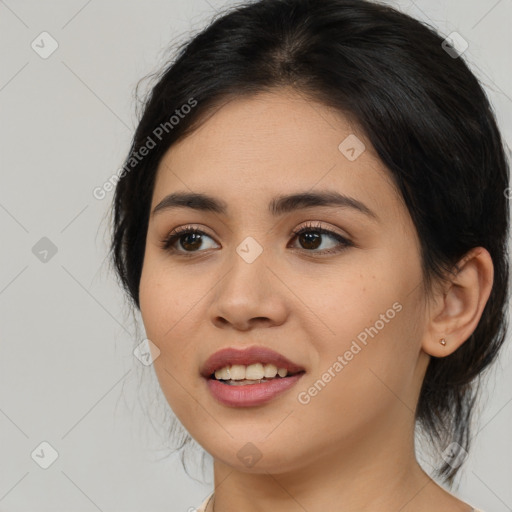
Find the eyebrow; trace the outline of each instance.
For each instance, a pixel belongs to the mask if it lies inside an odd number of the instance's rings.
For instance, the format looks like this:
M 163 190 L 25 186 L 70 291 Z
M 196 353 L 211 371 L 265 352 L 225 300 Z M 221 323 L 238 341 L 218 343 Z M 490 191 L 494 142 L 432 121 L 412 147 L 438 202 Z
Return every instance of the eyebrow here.
M 349 208 L 361 213 L 373 219 L 378 220 L 377 214 L 359 200 L 333 191 L 326 190 L 317 192 L 306 192 L 277 196 L 269 202 L 269 211 L 275 217 L 298 210 L 315 207 L 334 207 Z M 165 211 L 181 208 L 188 208 L 199 211 L 210 212 L 226 215 L 229 207 L 225 201 L 203 193 L 189 192 L 176 192 L 168 195 L 158 203 L 153 210 L 152 215 Z

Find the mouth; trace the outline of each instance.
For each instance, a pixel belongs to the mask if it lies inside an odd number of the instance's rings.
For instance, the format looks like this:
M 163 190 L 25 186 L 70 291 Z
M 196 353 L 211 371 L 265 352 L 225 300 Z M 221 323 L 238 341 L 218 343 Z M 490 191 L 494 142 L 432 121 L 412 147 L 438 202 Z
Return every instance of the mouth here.
M 241 386 L 259 384 L 288 378 L 305 372 L 303 370 L 294 372 L 290 372 L 284 367 L 279 368 L 275 365 L 271 363 L 264 364 L 262 363 L 255 363 L 248 365 L 228 365 L 218 369 L 209 376 L 210 379 L 214 379 L 223 384 L 234 386 Z
M 200 374 L 206 379 L 208 389 L 215 399 L 225 405 L 236 407 L 245 407 L 261 405 L 275 398 L 293 386 L 305 374 L 305 369 L 280 354 L 264 347 L 253 347 L 243 350 L 228 348 L 213 354 L 206 362 Z

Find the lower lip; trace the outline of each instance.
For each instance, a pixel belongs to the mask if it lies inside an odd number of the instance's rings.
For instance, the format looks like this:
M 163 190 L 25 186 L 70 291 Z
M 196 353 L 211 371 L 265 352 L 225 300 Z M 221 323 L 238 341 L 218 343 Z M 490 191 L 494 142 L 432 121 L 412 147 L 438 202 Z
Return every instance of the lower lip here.
M 250 384 L 238 386 L 225 384 L 212 378 L 207 379 L 207 384 L 211 393 L 217 400 L 225 405 L 236 407 L 248 407 L 261 405 L 273 399 L 282 393 L 294 386 L 304 373 L 300 373 L 289 377 L 277 378 L 267 382 L 256 384 Z

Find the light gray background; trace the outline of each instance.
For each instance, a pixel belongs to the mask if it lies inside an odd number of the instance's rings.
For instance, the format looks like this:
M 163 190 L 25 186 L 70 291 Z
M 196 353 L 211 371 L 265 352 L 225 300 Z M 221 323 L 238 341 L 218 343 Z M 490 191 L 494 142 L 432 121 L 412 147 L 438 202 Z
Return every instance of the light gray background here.
M 143 327 L 137 332 L 105 258 L 109 234 L 106 214 L 112 194 L 99 201 L 91 193 L 121 167 L 136 121 L 133 93 L 138 79 L 159 68 L 169 54 L 165 48 L 201 28 L 218 9 L 231 2 L 208 0 L 171 1 L 99 0 L 0 0 L 0 122 L 0 222 L 1 230 L 0 291 L 0 511 L 145 511 L 185 511 L 200 504 L 212 487 L 212 480 L 203 485 L 186 476 L 176 455 L 159 461 L 164 453 L 158 419 L 152 421 L 147 414 L 163 403 L 152 369 L 144 367 L 132 356 L 133 347 L 144 338 Z M 445 36 L 456 30 L 470 43 L 464 57 L 484 84 L 494 106 L 508 145 L 512 147 L 512 39 L 510 31 L 512 0 L 461 0 L 453 1 L 405 0 L 392 3 L 402 10 L 437 27 Z M 464 469 L 457 495 L 488 512 L 512 511 L 512 352 L 509 344 L 491 374 L 480 404 L 481 415 L 470 455 Z M 30 46 L 42 31 L 48 31 L 60 46 L 48 59 L 42 59 Z M 30 455 L 45 440 L 60 454 L 48 469 L 41 469 Z M 42 237 L 50 238 L 58 252 L 44 264 L 31 250 Z

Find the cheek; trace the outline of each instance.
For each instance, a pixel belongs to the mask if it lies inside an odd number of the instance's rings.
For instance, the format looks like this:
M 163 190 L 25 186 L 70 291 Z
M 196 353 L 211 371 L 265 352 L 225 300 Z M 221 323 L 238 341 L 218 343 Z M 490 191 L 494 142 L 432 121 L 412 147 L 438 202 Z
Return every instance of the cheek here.
M 186 335 L 186 311 L 190 309 L 180 286 L 164 269 L 152 264 L 150 257 L 145 263 L 141 277 L 139 293 L 141 315 L 147 337 L 159 348 L 160 354 L 154 363 L 155 371 L 162 384 L 162 378 L 166 383 L 164 389 L 175 386 L 173 376 L 182 378 L 178 371 L 183 367 L 189 351 L 187 347 L 187 340 L 182 338 Z
M 195 281 L 185 272 L 175 270 L 168 260 L 161 262 L 158 255 L 148 254 L 142 272 L 139 291 L 140 309 L 146 335 L 160 350 L 160 355 L 154 362 L 153 366 L 163 392 L 170 406 L 178 416 L 190 408 L 190 396 L 196 392 L 195 388 L 198 384 L 199 368 L 197 358 L 197 343 L 202 341 L 198 338 L 197 333 L 204 318 L 200 313 L 201 303 L 211 286 L 207 282 Z
M 415 270 L 402 268 L 401 274 L 396 270 L 382 273 L 375 267 L 370 271 L 357 273 L 357 278 L 341 280 L 332 284 L 326 294 L 329 298 L 322 306 L 322 317 L 329 326 L 331 333 L 323 336 L 316 341 L 318 351 L 321 355 L 317 370 L 301 388 L 312 399 L 306 409 L 317 409 L 317 422 L 327 414 L 337 426 L 343 425 L 350 429 L 349 424 L 363 423 L 391 406 L 401 401 L 414 407 L 415 372 L 421 341 L 421 310 L 418 305 L 421 298 L 419 292 L 411 293 L 409 284 L 417 275 Z
M 141 314 L 148 337 L 153 337 L 165 346 L 167 341 L 172 339 L 183 330 L 182 325 L 187 325 L 188 317 L 198 299 L 200 290 L 195 290 L 191 285 L 186 273 L 175 271 L 170 264 L 148 251 L 145 260 L 141 276 L 139 294 Z
M 402 311 L 377 334 L 369 334 L 363 328 L 356 328 L 354 332 L 368 334 L 365 344 L 355 336 L 351 336 L 338 338 L 338 343 L 325 347 L 318 373 L 314 374 L 298 391 L 304 391 L 310 400 L 308 404 L 301 405 L 298 414 L 310 424 L 310 430 L 321 430 L 323 434 L 334 439 L 341 439 L 352 436 L 362 437 L 391 414 L 407 406 L 414 411 L 413 376 L 415 358 L 410 350 L 401 351 L 402 335 L 404 327 L 400 318 Z M 306 395 L 301 395 L 302 404 Z

